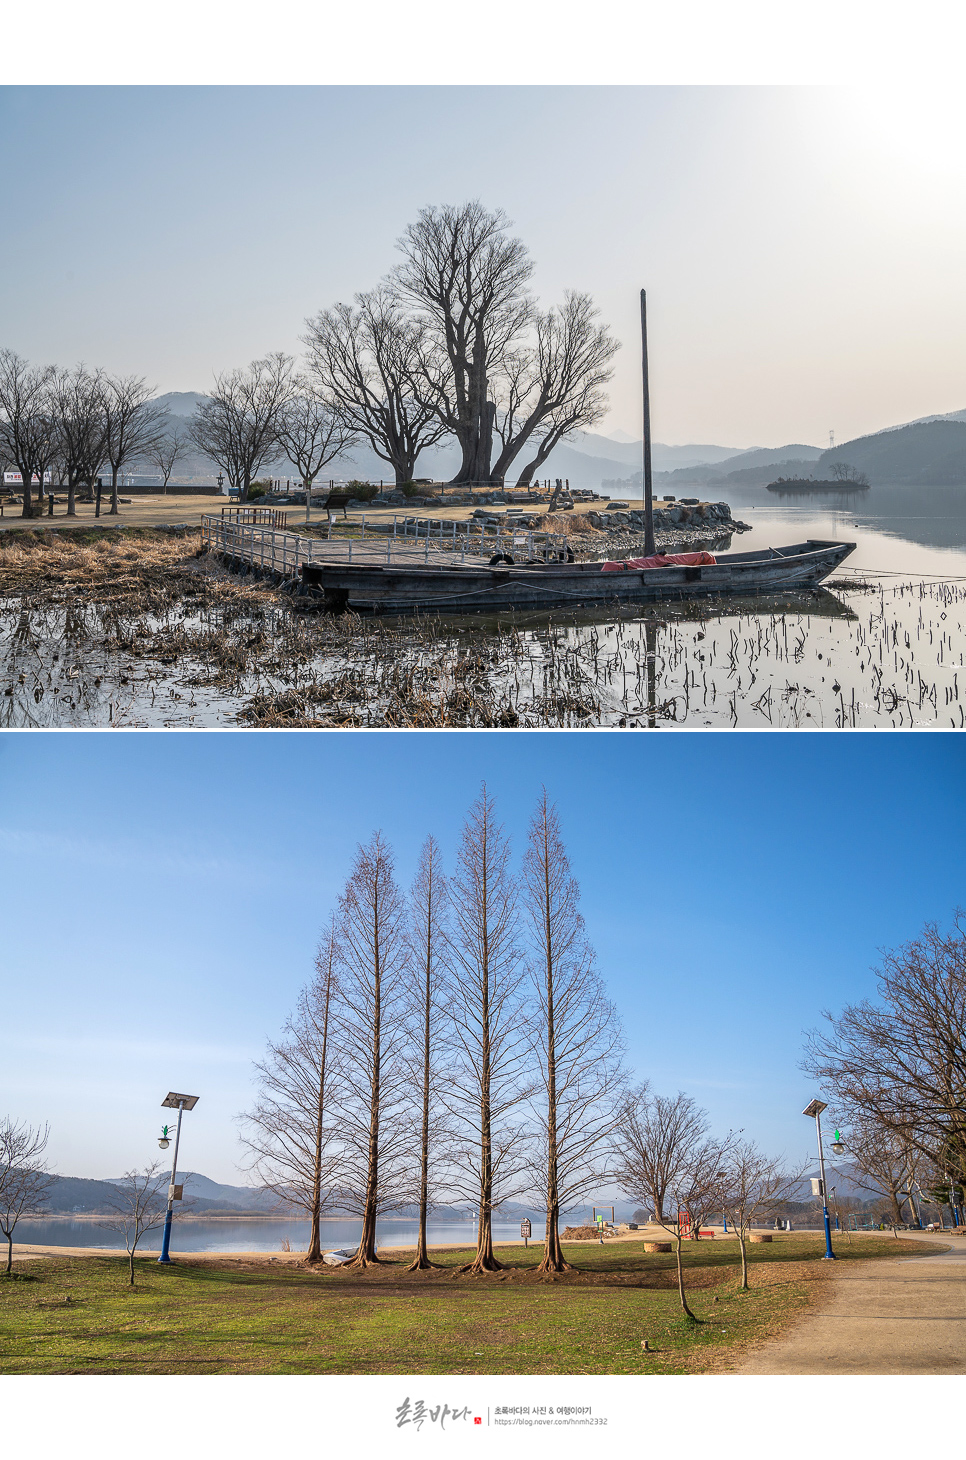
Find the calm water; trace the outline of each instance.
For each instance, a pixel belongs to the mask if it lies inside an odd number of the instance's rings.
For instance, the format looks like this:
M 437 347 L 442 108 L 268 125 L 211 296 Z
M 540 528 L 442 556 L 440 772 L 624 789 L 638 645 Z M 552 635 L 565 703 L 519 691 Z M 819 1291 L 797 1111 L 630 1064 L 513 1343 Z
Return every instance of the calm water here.
M 171 1251 L 226 1253 L 251 1251 L 279 1252 L 287 1240 L 294 1251 L 307 1249 L 309 1221 L 283 1220 L 175 1221 L 172 1234 Z M 58 1220 L 21 1221 L 16 1228 L 16 1239 L 19 1243 L 71 1247 L 100 1247 L 106 1250 L 125 1250 L 120 1235 L 98 1226 L 96 1220 L 67 1218 Z M 476 1222 L 428 1221 L 426 1234 L 431 1245 L 475 1245 Z M 361 1220 L 337 1219 L 323 1222 L 322 1238 L 325 1249 L 354 1248 L 361 1234 Z M 385 1246 L 415 1246 L 418 1228 L 414 1218 L 380 1220 L 377 1227 L 377 1242 Z M 496 1242 L 520 1239 L 520 1221 L 493 1223 Z M 160 1251 L 160 1230 L 147 1234 L 137 1250 Z M 544 1217 L 531 1217 L 534 1238 L 543 1232 Z
M 320 655 L 290 673 L 247 669 L 233 680 L 185 655 L 168 666 L 68 632 L 64 610 L 0 611 L 1 724 L 8 726 L 193 727 L 246 724 L 245 711 L 257 694 L 271 700 L 309 690 L 307 714 L 334 713 L 341 724 L 383 724 L 395 705 L 397 725 L 416 698 L 434 706 L 471 701 L 470 711 L 433 723 L 545 726 L 887 728 L 966 727 L 966 488 L 875 486 L 863 493 L 774 494 L 761 487 L 714 489 L 753 530 L 733 538 L 732 551 L 777 546 L 813 538 L 855 541 L 856 549 L 822 593 L 579 613 L 562 610 L 459 621 L 443 619 L 430 647 L 412 630 L 390 653 L 364 648 L 341 657 Z

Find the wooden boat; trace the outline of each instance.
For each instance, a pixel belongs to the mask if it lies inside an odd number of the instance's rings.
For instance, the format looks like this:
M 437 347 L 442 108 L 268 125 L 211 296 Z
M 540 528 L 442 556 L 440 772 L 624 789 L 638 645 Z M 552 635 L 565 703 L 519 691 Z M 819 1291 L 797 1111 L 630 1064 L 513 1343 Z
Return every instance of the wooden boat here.
M 416 611 L 473 612 L 512 608 L 526 609 L 604 605 L 611 603 L 642 603 L 722 596 L 751 596 L 816 587 L 854 550 L 856 543 L 812 540 L 786 547 L 719 555 L 713 564 L 606 571 L 602 562 L 505 564 L 396 564 L 304 563 L 301 570 L 305 585 L 323 593 L 326 605 L 333 609 L 401 613 Z

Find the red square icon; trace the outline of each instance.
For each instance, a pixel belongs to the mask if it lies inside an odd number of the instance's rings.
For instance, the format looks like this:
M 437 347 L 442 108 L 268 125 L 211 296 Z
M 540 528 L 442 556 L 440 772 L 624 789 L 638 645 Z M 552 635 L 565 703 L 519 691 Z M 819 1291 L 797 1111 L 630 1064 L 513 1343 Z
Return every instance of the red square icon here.
M 482 1423 L 481 1417 L 474 1417 L 474 1423 L 478 1425 Z

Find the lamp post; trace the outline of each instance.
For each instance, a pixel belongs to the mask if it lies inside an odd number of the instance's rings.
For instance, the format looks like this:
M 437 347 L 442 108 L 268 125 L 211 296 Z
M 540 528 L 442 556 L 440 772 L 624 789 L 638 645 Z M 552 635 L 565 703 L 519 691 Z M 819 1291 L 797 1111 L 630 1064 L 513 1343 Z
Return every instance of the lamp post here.
M 820 1118 L 821 1112 L 827 1109 L 827 1104 L 816 1099 L 811 1102 L 802 1113 L 808 1117 L 815 1117 L 820 1168 L 821 1193 L 823 1204 L 823 1214 L 826 1248 L 825 1260 L 835 1260 L 836 1254 L 832 1251 L 830 1220 L 829 1214 Z
M 223 473 L 220 470 L 217 479 L 219 494 L 222 494 L 223 491 L 224 477 Z
M 170 1092 L 162 1102 L 162 1108 L 176 1108 L 178 1112 L 173 1159 L 161 1251 L 158 1261 L 162 1264 L 170 1264 L 169 1247 L 176 1187 L 175 1187 L 182 1115 L 185 1109 L 192 1110 L 200 1097 Z M 164 1127 L 158 1144 L 165 1150 L 169 1143 L 168 1128 Z

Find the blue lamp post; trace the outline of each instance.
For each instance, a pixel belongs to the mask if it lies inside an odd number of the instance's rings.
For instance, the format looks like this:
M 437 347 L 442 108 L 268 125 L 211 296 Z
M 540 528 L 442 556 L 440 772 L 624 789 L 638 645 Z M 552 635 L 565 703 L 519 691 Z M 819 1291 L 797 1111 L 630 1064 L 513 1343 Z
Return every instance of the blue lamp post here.
M 167 1207 L 159 1263 L 170 1264 L 169 1247 L 175 1197 L 178 1153 L 180 1137 L 182 1114 L 185 1109 L 192 1110 L 200 1097 L 170 1092 L 162 1103 L 162 1108 L 177 1108 L 178 1114 L 173 1161 L 168 1193 Z M 159 1140 L 162 1149 L 166 1149 L 169 1143 L 166 1126 Z
M 814 1117 L 816 1124 L 820 1169 L 821 1192 L 823 1204 L 823 1213 L 826 1248 L 825 1260 L 835 1260 L 836 1256 L 832 1249 L 831 1238 L 830 1218 L 829 1214 L 820 1118 L 821 1112 L 827 1109 L 827 1104 L 816 1099 L 811 1102 L 802 1113 L 808 1117 Z

